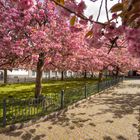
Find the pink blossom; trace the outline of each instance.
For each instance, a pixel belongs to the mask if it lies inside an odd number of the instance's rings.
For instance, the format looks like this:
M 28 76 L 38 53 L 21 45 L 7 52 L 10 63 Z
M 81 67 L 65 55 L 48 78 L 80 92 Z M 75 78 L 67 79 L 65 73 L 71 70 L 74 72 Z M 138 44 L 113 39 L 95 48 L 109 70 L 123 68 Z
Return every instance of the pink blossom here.
M 30 8 L 34 5 L 34 0 L 19 0 L 19 5 L 18 3 L 19 8 L 24 9 L 22 10 L 26 10 Z
M 82 0 L 81 1 L 78 5 L 77 7 L 77 11 L 80 15 L 81 14 L 85 11 L 83 10 L 86 9 L 86 6 L 84 1 Z

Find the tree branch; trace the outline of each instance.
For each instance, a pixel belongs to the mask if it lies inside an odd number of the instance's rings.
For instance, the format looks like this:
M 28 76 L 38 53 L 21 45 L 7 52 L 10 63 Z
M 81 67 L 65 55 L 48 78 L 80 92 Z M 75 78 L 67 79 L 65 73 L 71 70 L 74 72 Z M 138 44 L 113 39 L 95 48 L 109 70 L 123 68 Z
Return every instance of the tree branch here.
M 105 4 L 106 16 L 109 23 L 109 19 L 108 10 L 107 4 L 108 6 L 107 0 L 105 0 Z
M 117 45 L 116 41 L 117 41 L 119 37 L 117 36 L 112 40 L 110 39 L 111 46 L 108 52 L 108 55 L 114 46 L 115 43 L 117 47 Z
M 102 0 L 100 6 L 98 14 L 96 21 L 97 23 L 98 21 L 100 16 L 103 3 L 103 0 Z
M 92 23 L 96 23 L 106 26 L 104 25 L 108 25 L 107 24 L 96 21 L 94 21 L 90 19 L 83 15 L 81 15 L 70 9 L 66 7 L 54 0 L 50 0 L 52 1 L 57 5 L 63 8 L 67 11 L 74 14 L 80 18 L 84 20 L 88 21 Z

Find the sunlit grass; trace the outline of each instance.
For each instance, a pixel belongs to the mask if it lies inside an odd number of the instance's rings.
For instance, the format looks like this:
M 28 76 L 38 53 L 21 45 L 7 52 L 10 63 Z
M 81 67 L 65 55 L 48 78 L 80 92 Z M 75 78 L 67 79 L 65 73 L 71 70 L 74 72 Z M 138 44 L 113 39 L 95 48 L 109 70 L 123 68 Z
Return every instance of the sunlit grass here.
M 75 79 L 73 80 L 67 80 L 63 81 L 57 80 L 58 81 L 53 80 L 55 81 L 51 81 L 43 82 L 42 85 L 42 94 L 45 95 L 55 93 L 60 93 L 62 89 L 63 90 L 64 90 L 72 88 L 72 89 L 75 88 L 79 87 L 79 88 L 84 86 L 86 84 L 94 83 L 98 80 L 92 79 Z M 2 98 L 7 98 L 7 97 L 11 98 L 11 97 L 23 99 L 21 98 L 27 98 L 34 97 L 35 85 L 35 83 L 23 83 L 21 84 L 12 84 L 4 85 L 0 85 L 0 100 L 4 99 Z

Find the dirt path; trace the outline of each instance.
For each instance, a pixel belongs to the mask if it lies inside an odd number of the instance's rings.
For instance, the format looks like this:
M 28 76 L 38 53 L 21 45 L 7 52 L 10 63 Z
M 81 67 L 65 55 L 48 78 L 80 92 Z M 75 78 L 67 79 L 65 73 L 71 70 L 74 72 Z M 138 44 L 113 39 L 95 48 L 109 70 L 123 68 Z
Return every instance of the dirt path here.
M 124 82 L 117 87 L 109 90 L 100 95 L 93 96 L 89 99 L 73 108 L 66 111 L 57 117 L 25 128 L 8 133 L 4 134 L 0 134 L 0 140 L 140 140 L 140 133 L 138 129 L 140 126 L 140 116 L 139 112 L 140 104 L 140 80 L 130 80 Z

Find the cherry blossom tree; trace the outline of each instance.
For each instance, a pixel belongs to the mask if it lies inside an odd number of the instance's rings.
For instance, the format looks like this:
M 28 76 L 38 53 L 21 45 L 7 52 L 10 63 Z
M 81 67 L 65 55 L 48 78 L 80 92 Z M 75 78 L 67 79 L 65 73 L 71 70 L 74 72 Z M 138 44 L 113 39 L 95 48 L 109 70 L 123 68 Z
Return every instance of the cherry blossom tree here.
M 59 16 L 56 8 L 53 3 L 48 0 L 42 2 L 30 0 L 4 1 L 0 0 L 1 12 L 1 24 L 0 28 L 1 36 L 1 42 L 2 42 L 0 47 L 1 51 L 1 57 L 0 68 L 10 68 L 15 67 L 30 68 L 32 67 L 36 68 L 37 74 L 36 78 L 36 82 L 35 97 L 37 98 L 41 93 L 41 88 L 42 74 L 45 66 L 50 63 L 54 56 L 56 58 L 61 55 L 63 59 L 68 57 L 72 53 L 80 46 L 80 39 L 83 40 L 83 39 L 75 35 L 84 29 L 80 27 L 73 27 L 69 28 L 69 23 L 66 22 L 67 18 L 63 18 Z M 63 61 L 61 61 L 62 66 Z M 60 58 L 59 59 L 60 62 Z
M 14 1 L 8 0 L 10 1 L 5 1 L 1 0 L 0 2 L 1 22 L 0 30 L 1 34 L 1 47 L 0 45 L 1 53 L 1 62 L 0 67 L 2 68 L 6 67 L 7 68 L 16 67 L 14 66 L 20 67 L 24 67 L 26 68 L 31 67 L 36 61 L 37 65 L 36 67 L 37 71 L 36 84 L 35 97 L 38 97 L 41 93 L 41 85 L 42 75 L 44 64 L 47 60 L 46 59 L 50 56 L 47 56 L 49 49 L 48 44 L 51 44 L 50 38 L 48 36 L 47 32 L 49 28 L 50 24 L 55 24 L 55 17 L 54 8 L 53 4 L 49 3 L 49 1 L 47 2 L 42 2 L 30 0 L 24 0 Z

